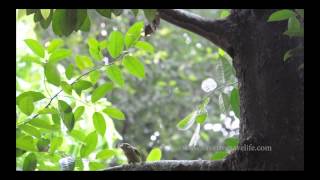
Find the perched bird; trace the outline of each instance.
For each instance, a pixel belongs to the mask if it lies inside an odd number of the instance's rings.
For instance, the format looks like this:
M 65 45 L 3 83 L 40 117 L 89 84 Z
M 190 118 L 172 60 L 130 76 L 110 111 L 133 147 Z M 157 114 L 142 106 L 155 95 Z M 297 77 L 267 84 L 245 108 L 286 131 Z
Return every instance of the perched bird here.
M 142 158 L 142 157 L 139 151 L 138 150 L 138 149 L 127 143 L 121 143 L 119 146 L 123 151 L 125 155 L 127 158 L 129 164 L 134 163 L 132 164 L 136 163 L 139 163 L 143 161 Z

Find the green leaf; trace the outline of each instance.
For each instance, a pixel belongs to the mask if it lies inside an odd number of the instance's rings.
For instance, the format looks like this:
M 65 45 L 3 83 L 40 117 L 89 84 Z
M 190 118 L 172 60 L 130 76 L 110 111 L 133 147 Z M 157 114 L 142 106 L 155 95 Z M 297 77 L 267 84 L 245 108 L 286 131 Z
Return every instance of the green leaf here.
M 58 49 L 54 51 L 53 51 L 49 58 L 49 63 L 53 63 L 53 64 L 58 62 L 59 61 L 64 59 L 70 57 L 72 53 L 71 50 L 67 49 Z
M 89 39 L 88 37 L 87 43 L 90 49 L 91 48 L 98 48 L 99 47 L 99 43 L 95 38 L 91 37 Z
M 33 153 L 29 153 L 31 154 L 27 154 L 29 155 L 25 157 L 23 164 L 23 171 L 34 171 L 36 169 L 37 165 L 37 158 L 35 154 Z
M 46 63 L 44 66 L 44 71 L 47 81 L 52 84 L 56 86 L 59 86 L 60 84 L 60 74 L 55 64 L 50 63 Z
M 124 45 L 124 41 L 122 33 L 118 31 L 113 31 L 109 36 L 108 40 L 107 47 L 109 53 L 113 58 L 117 58 L 121 53 L 123 49 Z
M 198 108 L 203 110 L 205 107 L 206 109 L 206 107 L 210 101 L 210 97 L 206 97 L 208 98 L 205 98 L 199 106 L 200 107 Z
M 293 50 L 291 49 L 287 51 L 284 56 L 283 61 L 285 61 L 291 57 L 292 55 L 291 51 Z
M 62 80 L 60 84 L 64 92 L 70 95 L 72 95 L 72 86 L 67 83 L 68 82 L 63 81 Z
M 228 95 L 224 93 L 220 93 L 219 96 L 219 104 L 221 112 L 228 113 L 230 108 L 230 101 Z
M 93 117 L 93 124 L 97 132 L 103 137 L 105 133 L 106 129 L 106 125 L 105 120 L 102 114 L 98 112 L 94 112 Z
M 300 32 L 300 28 L 301 26 L 299 20 L 294 16 L 293 16 L 289 18 L 288 23 L 288 31 L 286 32 L 293 33 L 298 33 Z
M 41 10 L 41 14 L 44 19 L 47 19 L 49 17 L 50 13 L 50 9 L 41 9 L 40 12 Z
M 86 137 L 85 133 L 81 130 L 74 130 L 76 129 L 72 130 L 69 134 L 75 139 L 82 142 L 85 142 Z
M 30 151 L 38 151 L 38 150 L 32 137 L 30 136 L 22 136 L 17 139 L 16 140 L 16 148 L 19 148 L 23 150 Z
M 99 47 L 102 51 L 102 49 L 106 49 L 107 48 L 107 44 L 108 44 L 107 40 L 104 40 L 100 42 L 99 45 Z
M 103 57 L 103 55 L 99 48 L 89 48 L 89 52 L 91 56 L 92 57 L 96 60 L 101 61 Z
M 97 12 L 101 15 L 110 19 L 111 19 L 111 9 L 96 9 Z
M 33 102 L 39 101 L 45 98 L 45 97 L 42 93 L 33 91 L 26 91 L 28 92 L 24 92 L 20 94 L 20 95 L 16 97 L 16 103 L 18 104 L 23 98 L 27 97 L 31 97 Z
M 143 41 L 138 41 L 135 45 L 136 48 L 141 49 L 152 54 L 154 53 L 154 48 L 150 43 Z
M 82 70 L 94 67 L 94 65 L 89 57 L 85 56 L 83 56 L 77 55 L 75 59 L 76 64 L 80 70 Z
M 100 61 L 103 57 L 103 55 L 101 51 L 100 50 L 99 45 L 100 45 L 98 41 L 94 38 L 89 38 L 88 40 L 89 52 L 91 56 L 95 59 Z
M 47 29 L 49 26 L 52 20 L 53 14 L 53 10 L 51 9 L 50 8 L 49 13 L 47 18 L 42 17 L 42 14 L 40 20 L 40 24 L 43 29 Z M 37 16 L 41 16 L 39 15 L 40 13 L 38 12 L 34 15 Z
M 72 110 L 71 106 L 66 103 L 66 102 L 62 100 L 58 100 L 58 105 L 60 113 L 68 113 L 72 112 Z
M 47 107 L 47 108 L 42 109 L 37 112 L 40 114 L 58 114 L 58 112 L 55 108 L 51 107 Z
M 154 20 L 157 13 L 156 9 L 143 9 L 144 14 L 147 19 L 150 23 Z
M 18 148 L 16 148 L 16 157 L 20 157 L 21 156 L 25 153 L 27 152 L 24 150 L 22 150 Z
M 55 34 L 61 36 L 63 35 L 68 36 L 74 31 L 79 30 L 86 19 L 87 15 L 87 10 L 85 9 L 56 9 L 54 12 L 52 22 L 52 28 Z
M 210 139 L 208 134 L 204 132 L 202 132 L 201 131 L 200 136 L 204 141 L 208 142 L 209 140 Z
M 26 39 L 24 40 L 28 47 L 37 55 L 42 58 L 44 58 L 45 54 L 45 50 L 43 46 L 37 41 L 32 39 Z
M 103 111 L 104 112 L 109 116 L 112 118 L 120 120 L 124 120 L 125 118 L 125 116 L 123 112 L 117 108 L 115 107 L 110 106 L 106 107 Z
M 177 127 L 177 128 L 181 130 L 185 130 L 189 129 L 194 122 L 196 114 L 196 111 L 193 112 L 188 115 L 183 119 L 178 122 Z
M 233 78 L 234 76 L 235 78 L 236 73 L 234 68 L 231 64 L 227 58 L 226 59 L 224 55 L 223 57 L 220 57 L 223 68 L 223 75 L 225 80 L 229 80 Z
M 70 80 L 73 76 L 73 72 L 74 68 L 73 64 L 69 64 L 65 72 L 65 74 L 68 80 Z
M 58 48 L 64 45 L 64 41 L 61 39 L 53 39 L 50 43 L 48 47 L 47 48 L 48 52 L 51 53 L 57 49 Z
M 60 129 L 61 120 L 59 114 L 60 113 L 55 113 L 57 114 L 52 114 L 51 116 L 52 120 L 56 126 Z M 58 112 L 58 110 L 56 109 L 54 110 Z
M 24 132 L 23 134 L 22 131 L 18 128 L 16 128 L 16 139 L 20 138 L 20 137 L 24 136 Z
M 64 18 L 65 15 L 66 17 L 66 9 L 59 9 L 55 10 L 53 15 L 52 22 L 52 28 L 53 32 L 57 35 L 62 36 L 63 32 L 62 34 L 62 29 L 64 26 L 64 24 L 68 24 Z M 72 29 L 67 31 L 69 31 L 70 34 L 73 30 L 74 29 Z M 66 31 L 66 29 L 64 29 L 64 34 Z M 69 27 L 68 29 L 70 29 Z
M 70 132 L 73 128 L 75 123 L 74 113 L 73 115 L 71 106 L 68 105 L 65 101 L 61 100 L 59 100 L 58 103 L 58 105 L 60 113 L 61 119 L 62 119 L 64 124 L 68 129 Z
M 204 108 L 203 109 L 199 109 L 197 112 L 196 121 L 197 123 L 202 124 L 206 121 L 208 114 L 207 110 Z
M 144 22 L 142 21 L 138 22 L 137 22 L 130 27 L 125 36 L 125 42 L 127 49 L 131 47 L 135 42 L 139 40 L 142 31 L 144 26 Z
M 40 8 L 39 10 L 38 8 L 34 14 L 34 22 L 36 23 L 44 19 L 41 14 Z
M 108 82 L 104 84 L 95 89 L 92 93 L 91 100 L 93 103 L 97 101 L 101 98 L 105 96 L 107 93 L 108 92 L 112 90 L 113 86 L 113 84 Z
M 91 87 L 92 85 L 90 81 L 83 80 L 79 80 L 73 84 L 72 85 L 73 88 L 77 90 L 85 90 Z
M 136 57 L 130 56 L 125 56 L 122 62 L 122 63 L 126 69 L 127 69 L 129 73 L 141 79 L 145 77 L 145 72 L 143 63 L 138 59 Z
M 97 143 L 98 139 L 97 134 L 94 130 L 92 133 L 88 134 L 88 135 L 85 140 L 85 144 L 81 146 L 80 152 L 81 158 L 86 157 L 95 150 Z
M 83 170 L 84 166 L 81 158 L 76 158 L 75 164 L 76 170 L 81 171 Z
M 104 160 L 109 159 L 115 155 L 116 155 L 115 151 L 109 149 L 105 149 L 96 154 L 96 159 L 99 159 Z
M 92 84 L 96 84 L 100 78 L 101 75 L 99 71 L 94 71 L 90 73 L 89 77 L 92 83 Z
M 148 162 L 157 161 L 161 160 L 161 149 L 159 148 L 153 148 L 149 154 L 148 155 L 146 161 Z
M 52 153 L 56 152 L 54 151 L 56 150 L 61 146 L 63 142 L 63 138 L 61 137 L 54 137 L 51 141 L 49 152 Z
M 295 55 L 302 54 L 304 52 L 304 48 L 302 47 L 297 47 L 292 49 L 291 49 L 286 52 L 284 56 L 284 59 L 282 60 L 286 61 L 291 57 Z
M 89 167 L 91 171 L 94 171 L 103 169 L 107 166 L 103 163 L 99 162 L 89 162 Z
M 38 148 L 40 152 L 47 152 L 49 148 L 50 140 L 48 139 L 41 138 L 37 143 L 37 148 Z
M 222 10 L 220 14 L 220 18 L 225 18 L 229 16 L 230 14 L 230 10 Z
M 53 130 L 53 127 L 50 123 L 48 119 L 44 119 L 40 118 L 42 119 L 38 118 L 34 118 L 36 119 L 33 119 L 28 123 L 36 127 L 41 128 L 47 129 L 49 130 Z
M 218 47 L 218 52 L 219 56 L 224 57 L 226 53 L 225 52 L 223 49 L 219 48 Z
M 91 87 L 92 87 L 92 86 L 91 82 L 84 80 L 79 80 L 73 84 L 72 85 L 73 89 L 76 91 L 79 96 L 80 96 L 80 95 L 82 91 L 87 89 Z
M 268 20 L 268 22 L 279 21 L 285 20 L 290 18 L 290 17 L 294 16 L 294 12 L 291 10 L 283 9 L 285 10 L 280 10 L 275 12 L 271 14 Z
M 23 113 L 29 116 L 30 115 L 31 115 L 34 109 L 34 107 L 32 97 L 28 96 L 26 97 L 25 97 L 22 99 L 20 101 L 18 105 L 18 106 Z
M 237 88 L 234 88 L 231 93 L 230 97 L 230 101 L 231 107 L 235 114 L 239 119 L 240 115 L 240 103 L 239 92 Z
M 91 24 L 89 16 L 86 16 L 86 17 L 83 23 L 80 28 L 81 31 L 88 32 L 90 31 Z
M 234 149 L 238 146 L 239 142 L 239 139 L 237 138 L 229 138 L 225 139 L 224 143 L 229 147 L 233 149 Z
M 288 30 L 283 33 L 285 35 L 292 37 L 304 37 L 304 29 L 302 26 L 299 31 L 290 31 Z
M 23 124 L 25 125 L 21 125 L 19 128 L 23 131 L 29 134 L 30 135 L 35 136 L 33 137 L 40 138 L 41 136 L 41 132 L 36 128 L 27 124 Z
M 211 158 L 211 160 L 221 160 L 225 158 L 228 154 L 226 151 L 218 151 L 214 153 L 213 154 Z
M 85 107 L 83 106 L 79 106 L 79 108 L 78 106 L 74 112 L 74 115 L 75 121 L 78 121 L 84 112 L 85 111 Z
M 42 65 L 42 63 L 40 59 L 40 57 L 31 55 L 29 54 L 27 54 L 21 57 L 21 61 L 32 62 L 33 62 L 37 64 Z
M 113 80 L 111 81 L 113 82 L 121 87 L 123 87 L 125 83 L 124 79 L 120 70 L 117 65 L 112 64 L 112 65 L 106 67 L 106 73 L 109 79 Z

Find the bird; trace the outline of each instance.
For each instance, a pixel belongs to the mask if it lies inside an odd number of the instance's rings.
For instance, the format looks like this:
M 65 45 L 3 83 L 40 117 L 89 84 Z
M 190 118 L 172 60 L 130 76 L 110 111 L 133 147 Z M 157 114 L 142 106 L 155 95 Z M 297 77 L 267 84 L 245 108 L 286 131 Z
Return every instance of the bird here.
M 123 151 L 125 155 L 127 158 L 129 164 L 133 164 L 142 162 L 143 161 L 142 158 L 141 154 L 136 147 L 133 146 L 127 143 L 121 143 L 119 146 Z

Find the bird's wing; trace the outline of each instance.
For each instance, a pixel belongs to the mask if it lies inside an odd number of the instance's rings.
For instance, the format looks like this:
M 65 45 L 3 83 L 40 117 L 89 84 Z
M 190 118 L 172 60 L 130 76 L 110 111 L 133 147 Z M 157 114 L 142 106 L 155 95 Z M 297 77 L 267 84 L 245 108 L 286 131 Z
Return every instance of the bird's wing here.
M 134 153 L 137 154 L 140 158 L 141 156 L 141 155 L 139 151 L 137 150 L 139 149 L 133 148 Z

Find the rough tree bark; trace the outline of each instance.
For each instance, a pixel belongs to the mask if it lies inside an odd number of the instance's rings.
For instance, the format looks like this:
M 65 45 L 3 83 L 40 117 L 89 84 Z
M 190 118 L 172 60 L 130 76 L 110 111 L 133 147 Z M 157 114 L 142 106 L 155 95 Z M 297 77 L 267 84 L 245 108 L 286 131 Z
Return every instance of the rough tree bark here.
M 282 33 L 286 30 L 287 24 L 285 21 L 268 23 L 267 19 L 274 10 L 232 10 L 231 14 L 226 20 L 212 21 L 182 10 L 170 10 L 160 9 L 159 14 L 162 19 L 198 34 L 209 40 L 219 46 L 227 52 L 233 57 L 233 63 L 239 83 L 240 101 L 240 146 L 271 146 L 272 151 L 237 151 L 231 154 L 223 161 L 201 161 L 197 160 L 193 161 L 162 161 L 151 163 L 147 163 L 140 165 L 127 165 L 114 167 L 107 170 L 224 170 L 304 170 L 304 55 L 297 56 L 286 62 L 283 61 L 283 56 L 286 51 L 299 45 L 304 45 L 304 38 L 289 38 Z

